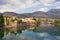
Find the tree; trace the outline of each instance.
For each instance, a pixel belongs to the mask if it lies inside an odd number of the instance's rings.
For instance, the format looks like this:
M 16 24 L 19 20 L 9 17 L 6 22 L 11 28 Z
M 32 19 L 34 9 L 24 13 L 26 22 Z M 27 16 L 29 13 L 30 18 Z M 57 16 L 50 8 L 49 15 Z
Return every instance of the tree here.
M 60 33 L 60 19 L 56 20 L 55 20 L 54 24 L 56 25 L 54 26 L 57 26 L 59 30 L 59 35 Z
M 40 26 L 40 20 L 38 19 L 35 24 L 37 28 L 38 27 Z
M 37 21 L 36 19 L 35 25 L 35 29 L 32 30 L 35 31 L 36 31 L 39 26 L 40 28 L 41 21 L 40 23 L 40 19 L 38 19 Z
M 6 16 L 6 24 L 9 25 L 10 23 L 8 18 Z
M 22 23 L 22 20 L 18 20 L 18 23 Z
M 3 27 L 4 25 L 4 18 L 2 14 L 0 16 L 0 27 Z
M 2 39 L 4 35 L 4 30 L 2 29 L 0 29 L 0 40 L 2 40 Z
M 31 19 L 36 21 L 36 18 L 34 17 Z
M 14 18 L 10 19 L 13 21 L 11 22 L 18 21 L 18 19 L 16 18 L 12 19 Z
M 0 16 L 0 40 L 2 40 L 2 38 L 4 35 L 4 29 L 3 31 L 4 23 L 4 18 L 2 14 Z
M 60 27 L 60 19 L 54 21 L 56 22 L 54 23 L 56 27 L 57 26 Z
M 41 22 L 40 23 L 40 19 L 35 20 L 37 19 L 34 17 L 33 16 L 33 20 L 37 21 L 35 23 L 36 28 L 37 27 L 39 27 Z

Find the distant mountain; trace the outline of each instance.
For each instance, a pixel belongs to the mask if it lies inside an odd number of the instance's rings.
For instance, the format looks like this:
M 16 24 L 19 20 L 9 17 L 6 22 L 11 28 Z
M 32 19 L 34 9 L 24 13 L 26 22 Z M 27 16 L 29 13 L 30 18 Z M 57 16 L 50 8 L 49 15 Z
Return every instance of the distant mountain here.
M 13 16 L 17 16 L 19 14 L 12 12 L 4 12 L 3 15 L 5 16 L 9 16 L 9 17 Z
M 21 18 L 31 17 L 42 18 L 60 18 L 60 9 L 52 9 L 47 12 L 37 11 L 38 12 L 28 13 L 24 13 L 20 14 L 12 12 L 4 12 L 3 14 L 4 16 L 8 16 L 12 17 L 13 16 L 17 16 Z
M 48 17 L 45 13 L 45 12 L 38 11 L 38 12 L 31 13 L 27 13 L 19 14 L 12 12 L 4 12 L 3 15 L 6 16 L 10 17 L 15 16 L 22 17 L 20 18 L 31 17 L 37 17 L 35 18 L 44 17 Z
M 24 15 L 12 12 L 4 12 L 3 15 L 6 16 L 10 17 L 14 16 L 21 17 L 22 18 L 26 16 Z
M 54 18 L 60 18 L 60 9 L 53 9 L 49 10 L 48 12 L 46 12 L 49 17 Z
M 26 13 L 22 14 L 25 15 L 27 17 L 34 17 L 38 18 L 43 17 L 49 17 L 44 13 L 46 12 L 37 11 L 39 12 L 30 13 Z
M 35 17 L 38 18 L 36 17 L 41 18 L 41 17 L 45 18 L 43 17 L 48 18 L 60 18 L 60 9 L 52 9 L 47 12 L 38 11 L 33 13 L 25 13 L 22 15 L 26 15 L 28 17 Z
M 41 17 L 45 18 L 44 17 L 46 18 L 49 17 L 45 12 L 39 11 L 38 12 L 34 12 L 32 16 L 35 17 L 41 18 Z

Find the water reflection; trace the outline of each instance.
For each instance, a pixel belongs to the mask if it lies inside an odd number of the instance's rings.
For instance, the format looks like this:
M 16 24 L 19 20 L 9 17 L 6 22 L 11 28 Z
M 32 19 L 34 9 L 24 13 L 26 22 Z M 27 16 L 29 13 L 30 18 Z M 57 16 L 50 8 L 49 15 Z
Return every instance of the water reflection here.
M 2 39 L 4 36 L 4 30 L 2 29 L 0 29 L 0 40 L 2 40 Z
M 15 32 L 8 29 L 2 30 L 4 29 L 0 29 L 0 40 L 58 40 L 58 38 L 46 32 L 42 32 L 38 33 L 37 32 L 29 31 L 28 30 L 24 32 L 23 33 L 21 29 L 19 29 L 16 31 Z
M 25 32 L 24 32 L 20 34 L 15 35 L 10 33 L 8 35 L 3 37 L 3 40 L 58 40 L 56 37 L 52 36 L 45 32 L 43 33 L 36 33 L 31 31 L 27 31 Z
M 15 31 L 10 31 L 12 30 L 5 28 L 7 29 L 0 29 L 0 40 L 3 40 L 3 37 L 5 37 L 9 38 L 6 36 L 11 36 L 11 38 L 13 33 L 14 35 L 22 33 L 22 30 L 19 29 L 14 32 Z M 10 34 L 11 34 L 12 35 L 10 35 Z

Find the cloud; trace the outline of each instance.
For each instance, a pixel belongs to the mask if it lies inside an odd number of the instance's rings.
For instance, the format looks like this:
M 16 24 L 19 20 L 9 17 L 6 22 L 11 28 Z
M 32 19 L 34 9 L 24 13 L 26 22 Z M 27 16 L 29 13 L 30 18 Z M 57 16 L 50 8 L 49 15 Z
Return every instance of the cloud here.
M 40 0 L 41 3 L 45 6 L 52 6 L 52 4 L 57 0 Z
M 60 1 L 57 1 L 54 5 L 56 9 L 60 9 Z
M 49 10 L 47 9 L 49 8 L 45 8 L 46 5 L 46 7 L 49 6 L 50 7 L 55 6 L 57 8 L 59 5 L 60 7 L 60 2 L 58 1 L 57 3 L 56 0 L 0 0 L 0 12 L 10 11 L 15 12 L 17 12 L 19 10 L 25 10 L 26 8 L 30 8 L 34 7 L 38 5 L 43 6 L 43 8 L 38 9 L 38 10 L 43 11 Z M 46 9 L 46 10 L 45 10 L 45 9 Z
M 36 11 L 43 11 L 45 12 L 50 9 L 47 8 L 41 8 Z
M 40 0 L 40 2 L 44 4 L 45 3 L 52 3 L 56 1 L 54 0 Z
M 5 2 L 8 4 L 0 5 L 0 12 L 9 11 L 14 11 L 21 10 L 26 8 L 35 6 L 41 4 L 36 1 L 34 3 L 34 0 L 33 1 L 31 0 L 3 0 L 2 3 L 6 3 Z M 0 4 L 1 4 L 1 3 L 0 2 Z
M 58 1 L 53 5 L 57 6 L 60 6 L 60 1 Z
M 56 9 L 60 9 L 60 6 L 57 6 Z

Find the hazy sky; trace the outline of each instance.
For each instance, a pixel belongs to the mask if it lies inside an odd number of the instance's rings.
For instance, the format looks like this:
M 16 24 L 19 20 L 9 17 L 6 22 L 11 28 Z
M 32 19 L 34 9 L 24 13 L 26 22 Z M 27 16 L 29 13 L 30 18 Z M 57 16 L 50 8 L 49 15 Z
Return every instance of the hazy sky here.
M 60 0 L 0 0 L 0 12 L 10 11 L 11 12 L 24 13 L 28 13 L 29 11 L 29 13 L 37 11 L 44 11 L 45 12 L 51 9 L 59 9 L 60 7 Z

